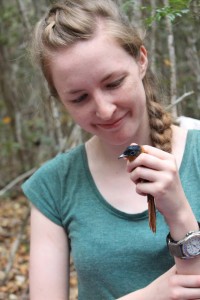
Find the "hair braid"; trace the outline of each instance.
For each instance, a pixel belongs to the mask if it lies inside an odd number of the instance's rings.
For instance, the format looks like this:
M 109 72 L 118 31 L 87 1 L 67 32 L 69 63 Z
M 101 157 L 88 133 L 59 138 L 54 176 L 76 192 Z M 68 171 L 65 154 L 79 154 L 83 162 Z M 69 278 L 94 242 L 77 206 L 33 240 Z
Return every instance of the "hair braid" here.
M 39 64 L 48 83 L 50 91 L 53 96 L 59 98 L 54 84 L 50 68 L 50 63 L 54 55 L 59 49 L 68 48 L 74 44 L 82 40 L 88 40 L 93 38 L 99 29 L 102 23 L 104 23 L 104 30 L 113 38 L 117 41 L 120 46 L 136 60 L 140 57 L 140 52 L 144 37 L 135 29 L 121 13 L 114 1 L 110 0 L 95 0 L 91 1 L 85 0 L 64 0 L 54 4 L 37 25 L 33 36 L 32 51 L 36 60 Z M 159 103 L 161 99 L 153 74 L 148 70 L 143 80 L 144 87 L 146 95 L 152 145 L 165 151 L 171 152 L 172 129 L 171 131 L 172 120 L 170 116 Z
M 152 142 L 153 146 L 158 148 L 164 151 L 171 153 L 172 147 L 172 128 L 171 130 L 172 120 L 171 115 L 167 112 L 165 110 L 163 106 L 159 103 L 158 102 L 158 90 L 157 86 L 155 89 L 156 82 L 155 84 L 155 79 L 152 75 L 150 71 L 149 70 L 144 79 L 144 85 L 147 97 L 147 107 L 149 118 L 150 131 L 150 135 Z

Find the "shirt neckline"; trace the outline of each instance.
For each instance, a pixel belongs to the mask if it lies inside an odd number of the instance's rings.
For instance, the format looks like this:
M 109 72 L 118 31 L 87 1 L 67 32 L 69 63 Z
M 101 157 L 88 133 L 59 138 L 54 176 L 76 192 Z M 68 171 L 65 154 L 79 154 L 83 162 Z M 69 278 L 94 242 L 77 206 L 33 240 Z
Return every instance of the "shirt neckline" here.
M 130 214 L 122 211 L 116 208 L 107 201 L 103 196 L 97 187 L 90 170 L 89 167 L 87 155 L 86 148 L 85 144 L 83 144 L 81 150 L 82 154 L 82 158 L 85 170 L 86 170 L 87 177 L 90 185 L 99 202 L 108 210 L 113 214 L 114 214 L 122 218 L 133 220 L 139 220 L 148 218 L 148 210 L 146 210 L 140 213 Z M 183 172 L 186 161 L 189 145 L 188 145 L 191 139 L 192 133 L 191 135 L 192 130 L 188 130 L 186 138 L 185 148 L 179 170 L 179 175 Z
M 91 188 L 95 195 L 97 200 L 98 200 L 103 207 L 111 213 L 118 216 L 118 217 L 131 220 L 139 220 L 148 218 L 148 210 L 146 210 L 140 213 L 132 214 L 127 213 L 120 210 L 116 208 L 107 201 L 103 196 L 97 187 L 90 170 L 89 167 L 88 161 L 85 144 L 83 144 L 82 151 L 82 158 L 85 170 L 86 170 L 87 178 Z

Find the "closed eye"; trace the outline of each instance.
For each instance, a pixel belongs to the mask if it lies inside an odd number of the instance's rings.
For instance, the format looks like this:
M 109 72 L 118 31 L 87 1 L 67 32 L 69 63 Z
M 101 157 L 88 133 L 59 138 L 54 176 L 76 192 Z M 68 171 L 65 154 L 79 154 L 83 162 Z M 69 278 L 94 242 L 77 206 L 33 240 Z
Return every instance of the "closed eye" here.
M 77 98 L 73 100 L 70 101 L 74 103 L 79 103 L 87 99 L 88 95 L 89 94 L 84 93 L 86 94 L 84 94 Z
M 126 77 L 123 77 L 106 85 L 107 88 L 110 89 L 114 89 L 120 87 L 123 82 L 125 78 Z

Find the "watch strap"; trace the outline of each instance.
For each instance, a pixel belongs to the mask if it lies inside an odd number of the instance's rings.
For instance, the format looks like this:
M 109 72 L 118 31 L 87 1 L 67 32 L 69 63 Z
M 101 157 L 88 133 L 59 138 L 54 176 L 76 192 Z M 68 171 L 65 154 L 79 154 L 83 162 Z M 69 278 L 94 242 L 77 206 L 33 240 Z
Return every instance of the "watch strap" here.
M 182 251 L 182 245 L 180 245 L 176 242 L 169 238 L 171 237 L 170 234 L 168 234 L 167 239 L 167 243 L 169 251 L 171 255 L 176 257 L 183 258 L 184 256 L 183 252 Z
M 182 243 L 184 239 L 183 239 L 179 241 L 177 241 L 173 240 L 170 234 L 170 233 L 168 234 L 166 239 L 169 251 L 171 255 L 176 257 L 184 259 L 185 258 L 189 258 L 185 256 L 182 250 Z M 190 233 L 187 233 L 185 237 L 186 237 L 191 233 L 193 232 L 188 232 Z M 200 222 L 198 222 L 199 230 L 200 228 Z

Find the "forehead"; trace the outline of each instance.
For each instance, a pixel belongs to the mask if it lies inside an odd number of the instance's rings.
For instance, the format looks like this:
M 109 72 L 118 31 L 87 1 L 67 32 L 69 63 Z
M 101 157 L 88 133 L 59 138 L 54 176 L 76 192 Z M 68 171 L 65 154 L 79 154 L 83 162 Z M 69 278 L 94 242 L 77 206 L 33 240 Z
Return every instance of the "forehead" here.
M 107 65 L 115 64 L 128 64 L 128 61 L 133 60 L 133 59 L 119 44 L 115 39 L 111 37 L 107 34 L 100 33 L 93 38 L 88 40 L 80 41 L 68 48 L 64 48 L 59 50 L 55 52 L 51 59 L 50 64 L 51 70 L 53 74 L 56 70 L 62 71 L 68 70 L 69 73 L 75 70 L 79 70 L 80 71 L 83 66 L 92 68 L 97 67 L 101 68 Z

